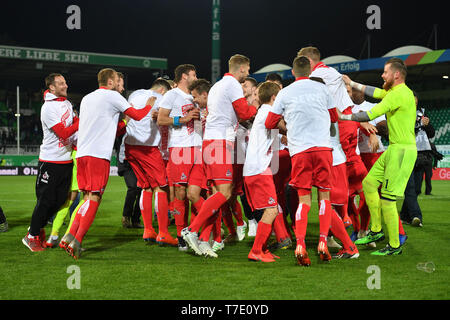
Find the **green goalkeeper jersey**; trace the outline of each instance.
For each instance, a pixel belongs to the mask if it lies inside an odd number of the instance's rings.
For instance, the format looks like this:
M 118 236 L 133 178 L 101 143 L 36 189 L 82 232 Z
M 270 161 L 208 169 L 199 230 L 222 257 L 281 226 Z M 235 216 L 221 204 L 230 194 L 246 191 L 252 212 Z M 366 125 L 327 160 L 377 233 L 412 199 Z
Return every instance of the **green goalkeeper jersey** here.
M 389 144 L 416 145 L 415 132 L 414 130 L 416 117 L 416 108 L 415 99 L 412 91 L 407 87 L 405 82 L 394 87 L 387 91 L 383 90 L 377 88 L 374 93 L 374 97 L 383 99 L 380 103 L 374 106 L 368 113 L 370 120 L 372 120 L 384 114 L 386 115 L 387 124 L 389 132 Z

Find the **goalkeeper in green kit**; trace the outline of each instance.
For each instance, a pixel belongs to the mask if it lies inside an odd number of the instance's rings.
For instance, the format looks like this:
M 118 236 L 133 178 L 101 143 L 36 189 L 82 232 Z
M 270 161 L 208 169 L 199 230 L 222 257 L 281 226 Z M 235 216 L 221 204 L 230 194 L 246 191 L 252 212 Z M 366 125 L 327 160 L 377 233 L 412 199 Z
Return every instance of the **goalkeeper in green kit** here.
M 352 81 L 347 76 L 343 76 L 343 81 L 355 89 L 362 91 L 367 95 L 382 100 L 379 104 L 375 105 L 370 111 L 347 115 L 339 114 L 339 119 L 344 120 L 362 122 L 367 122 L 385 114 L 386 116 L 389 135 L 389 146 L 373 166 L 363 182 L 363 189 L 371 218 L 371 225 L 369 234 L 365 237 L 357 240 L 354 244 L 366 244 L 383 240 L 385 236 L 382 230 L 381 215 L 386 225 L 389 242 L 385 248 L 371 253 L 375 255 L 396 255 L 402 253 L 399 238 L 399 220 L 396 202 L 396 198 L 403 195 L 409 178 L 413 170 L 417 156 L 417 152 L 414 128 L 416 117 L 416 107 L 413 92 L 405 84 L 407 69 L 403 61 L 397 58 L 392 58 L 386 62 L 382 76 L 384 82 L 383 89 L 366 86 Z M 381 197 L 378 191 L 381 184 Z

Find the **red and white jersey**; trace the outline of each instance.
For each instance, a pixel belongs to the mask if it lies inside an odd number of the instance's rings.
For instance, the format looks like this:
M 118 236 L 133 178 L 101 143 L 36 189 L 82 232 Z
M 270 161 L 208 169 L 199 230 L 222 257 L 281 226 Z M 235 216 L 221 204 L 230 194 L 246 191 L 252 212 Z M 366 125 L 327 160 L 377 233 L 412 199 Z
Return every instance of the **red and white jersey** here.
M 78 136 L 77 151 L 76 158 L 87 156 L 110 160 L 116 135 L 118 120 L 120 113 L 124 112 L 131 106 L 121 94 L 114 90 L 100 88 L 83 97 L 80 106 L 80 116 Z
M 298 153 L 302 152 L 314 147 L 323 147 L 332 148 L 330 141 L 330 126 L 331 122 L 329 109 L 334 109 L 331 96 L 327 88 L 324 84 L 305 78 L 298 78 L 295 82 L 284 88 L 278 93 L 271 111 L 275 114 L 283 115 L 286 123 L 287 131 L 288 148 L 291 157 Z
M 278 130 L 271 130 L 266 128 L 265 122 L 270 111 L 272 111 L 272 106 L 265 104 L 263 104 L 258 110 L 252 126 L 248 143 L 243 170 L 243 176 L 254 176 L 263 173 L 269 166 L 272 160 L 274 149 L 278 150 Z
M 169 148 L 176 147 L 202 146 L 202 129 L 201 120 L 194 119 L 178 127 L 173 126 L 169 127 L 169 137 L 168 146 Z M 193 103 L 193 99 L 192 95 L 186 93 L 178 88 L 174 88 L 166 93 L 160 103 L 160 108 L 168 109 L 171 110 L 169 116 L 174 117 L 178 116 L 182 117 L 187 115 L 188 111 L 194 108 L 199 108 Z
M 236 133 L 238 128 L 238 119 L 232 103 L 244 97 L 243 88 L 237 79 L 230 74 L 225 74 L 223 78 L 214 84 L 211 88 L 208 95 L 208 115 L 206 121 L 204 140 L 226 140 L 234 142 L 236 137 Z
M 367 136 L 359 130 L 358 135 L 358 147 L 361 153 L 372 153 L 370 149 L 368 144 L 369 140 L 369 137 Z M 370 110 L 376 104 L 365 101 L 363 103 L 359 105 L 355 105 L 352 109 L 352 113 L 357 113 L 361 111 L 365 112 Z M 369 121 L 369 123 L 375 126 L 379 123 L 386 120 L 385 114 L 371 121 Z M 376 153 L 380 153 L 386 150 L 382 143 L 381 138 L 378 134 L 377 136 L 379 143 L 379 147 Z
M 342 79 L 342 75 L 336 69 L 327 66 L 320 61 L 315 67 L 311 73 L 310 77 L 317 77 L 323 79 L 332 97 L 333 101 L 333 106 L 337 108 L 342 112 L 343 111 L 354 104 L 349 95 L 348 94 L 344 81 Z
M 39 161 L 50 162 L 71 162 L 72 143 L 73 135 L 66 140 L 59 138 L 51 128 L 60 123 L 64 124 L 64 127 L 68 127 L 72 125 L 74 115 L 73 113 L 72 104 L 66 99 L 58 99 L 58 97 L 51 93 L 47 92 L 44 97 L 45 101 L 41 109 L 41 119 L 43 134 L 43 140 L 40 148 Z
M 141 89 L 135 91 L 129 96 L 128 101 L 135 109 L 140 109 L 145 108 L 147 100 L 151 97 L 155 97 L 157 98 L 150 112 L 142 119 L 138 121 L 131 119 L 128 121 L 126 129 L 127 133 L 125 143 L 130 145 L 151 146 L 160 146 L 161 138 L 159 127 L 156 122 L 152 118 L 152 112 L 159 110 L 159 104 L 162 99 L 163 95 L 151 90 Z
M 244 164 L 245 161 L 248 144 L 251 129 L 247 129 L 247 128 L 240 124 L 239 123 L 238 128 L 236 134 L 235 153 L 236 151 L 236 163 L 239 164 Z

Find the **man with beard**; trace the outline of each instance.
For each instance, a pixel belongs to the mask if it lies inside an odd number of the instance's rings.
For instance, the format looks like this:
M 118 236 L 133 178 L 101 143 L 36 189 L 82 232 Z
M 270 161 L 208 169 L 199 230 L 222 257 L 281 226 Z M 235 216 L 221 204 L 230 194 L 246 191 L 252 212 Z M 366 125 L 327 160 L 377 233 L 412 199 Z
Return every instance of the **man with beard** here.
M 417 157 L 417 150 L 414 130 L 416 118 L 416 107 L 413 93 L 405 84 L 407 69 L 403 61 L 398 58 L 391 58 L 386 62 L 382 76 L 384 81 L 383 90 L 363 85 L 352 81 L 347 77 L 343 77 L 344 82 L 353 88 L 378 98 L 382 98 L 381 102 L 366 112 L 346 115 L 339 113 L 339 119 L 349 121 L 367 122 L 385 114 L 389 132 L 389 146 L 375 163 L 363 182 L 363 187 L 372 222 L 369 234 L 365 237 L 357 240 L 354 244 L 365 244 L 384 240 L 384 234 L 381 228 L 381 214 L 383 215 L 389 238 L 389 244 L 384 248 L 371 254 L 378 255 L 395 255 L 403 253 L 399 238 L 399 219 L 396 204 L 396 198 L 403 195 Z M 378 188 L 381 183 L 381 198 L 378 193 Z

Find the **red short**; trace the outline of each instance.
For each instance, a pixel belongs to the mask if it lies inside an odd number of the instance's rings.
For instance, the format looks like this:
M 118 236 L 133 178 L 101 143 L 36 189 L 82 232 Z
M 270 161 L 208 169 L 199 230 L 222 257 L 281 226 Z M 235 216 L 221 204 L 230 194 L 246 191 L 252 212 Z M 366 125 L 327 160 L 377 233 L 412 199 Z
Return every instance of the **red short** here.
M 294 188 L 300 191 L 301 190 L 305 193 L 309 193 L 313 185 L 314 186 L 322 190 L 331 190 L 332 154 L 332 150 L 328 148 L 312 148 L 294 155 L 291 160 L 292 162 L 291 178 L 290 183 Z
M 169 149 L 169 164 L 170 168 L 169 173 L 171 182 L 176 186 L 188 184 L 192 174 L 196 175 L 193 179 L 201 182 L 203 181 L 202 158 L 200 147 L 173 147 Z
M 276 190 L 277 190 L 277 194 L 283 194 L 286 186 L 290 180 L 291 172 L 291 159 L 289 153 L 287 149 L 278 151 L 278 167 L 276 171 L 272 166 L 271 169 L 274 173 L 273 178 Z M 272 163 L 276 163 L 273 160 Z
M 84 192 L 94 192 L 102 194 L 104 193 L 108 180 L 110 172 L 110 161 L 104 159 L 88 156 L 77 158 L 77 179 L 78 185 L 80 190 Z
M 159 148 L 155 146 L 138 146 L 125 144 L 125 155 L 137 178 L 137 186 L 143 189 L 168 186 L 167 176 L 164 163 Z
M 342 164 L 332 167 L 332 189 L 330 193 L 330 199 L 332 205 L 344 205 L 348 203 L 349 193 L 348 188 L 347 171 L 347 167 L 346 163 L 342 163 Z
M 379 152 L 381 153 L 361 153 L 360 155 L 363 162 L 368 172 L 372 168 L 375 163 L 383 153 L 384 152 Z
M 348 186 L 350 195 L 355 194 L 358 190 L 362 190 L 362 182 L 367 175 L 367 170 L 365 166 L 360 157 L 359 156 L 356 160 L 355 158 L 350 162 L 346 162 L 347 168 Z
M 190 173 L 188 181 L 188 185 L 198 186 L 199 187 L 203 189 L 208 190 L 208 188 L 205 170 L 204 166 L 199 164 L 195 164 L 192 169 Z
M 261 174 L 256 175 L 252 176 L 245 176 L 244 179 L 245 192 L 248 202 L 250 206 L 253 211 L 272 207 L 277 207 L 278 205 L 276 192 L 272 174 L 269 167 L 266 171 Z
M 204 140 L 202 149 L 204 166 L 207 180 L 212 181 L 216 184 L 228 184 L 233 183 L 234 174 L 233 173 L 233 157 L 234 143 L 226 140 Z

